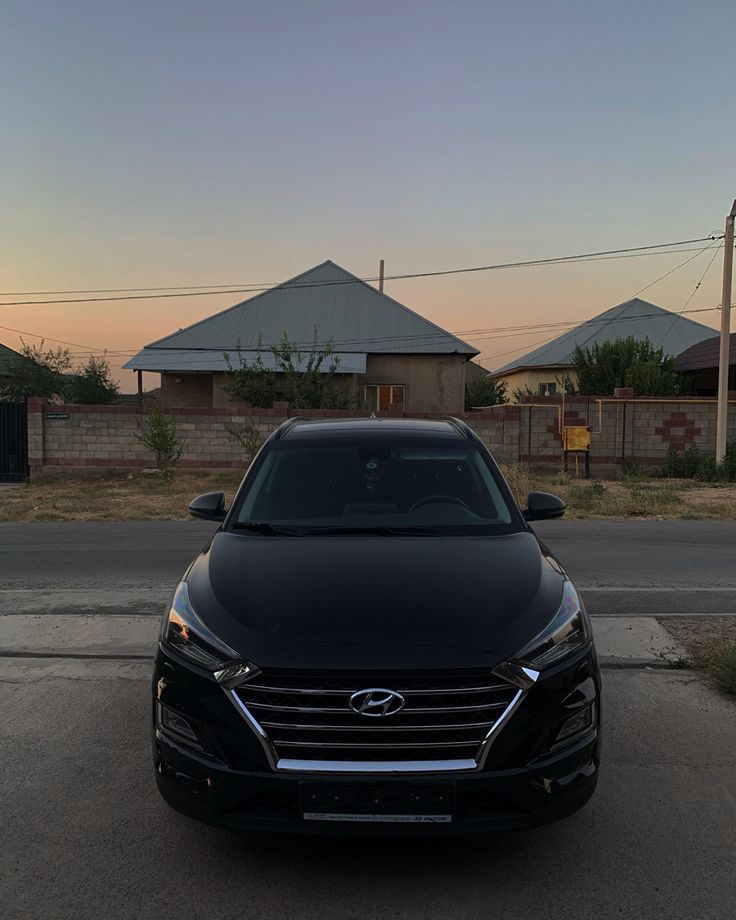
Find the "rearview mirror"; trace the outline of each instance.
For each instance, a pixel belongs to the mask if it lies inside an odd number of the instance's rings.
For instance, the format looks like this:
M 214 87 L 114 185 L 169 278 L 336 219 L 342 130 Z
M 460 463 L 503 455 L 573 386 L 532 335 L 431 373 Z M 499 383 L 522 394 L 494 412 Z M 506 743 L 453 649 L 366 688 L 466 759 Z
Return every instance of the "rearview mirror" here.
M 200 495 L 192 500 L 189 506 L 189 512 L 194 517 L 208 520 L 219 521 L 223 521 L 226 515 L 225 504 L 225 496 L 223 492 L 213 492 Z
M 532 492 L 528 494 L 527 507 L 523 512 L 524 518 L 528 521 L 533 521 L 549 519 L 561 517 L 565 513 L 566 505 L 558 496 L 545 492 Z

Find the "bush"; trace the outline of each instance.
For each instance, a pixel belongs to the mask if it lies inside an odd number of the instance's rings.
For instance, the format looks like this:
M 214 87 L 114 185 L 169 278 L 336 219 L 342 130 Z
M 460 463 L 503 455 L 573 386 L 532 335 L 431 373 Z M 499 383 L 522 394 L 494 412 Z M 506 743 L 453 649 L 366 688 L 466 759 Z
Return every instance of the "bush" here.
M 253 421 L 249 420 L 239 425 L 234 424 L 228 428 L 228 436 L 244 450 L 247 460 L 251 461 L 259 449 L 264 439 L 257 426 Z
M 724 645 L 717 656 L 712 669 L 712 675 L 718 687 L 725 692 L 736 695 L 736 644 L 730 643 Z
M 154 454 L 157 469 L 165 479 L 170 480 L 173 476 L 175 468 L 181 457 L 182 451 L 176 436 L 175 423 L 173 419 L 164 415 L 157 405 L 148 410 L 140 432 L 135 435 L 147 450 Z
M 636 457 L 628 456 L 623 459 L 622 470 L 624 478 L 637 478 L 641 476 L 641 469 L 639 461 Z
M 727 445 L 725 456 L 721 464 L 716 464 L 714 457 L 710 455 L 706 455 L 694 444 L 689 445 L 683 450 L 679 451 L 673 446 L 669 447 L 662 474 L 669 477 L 695 479 L 708 482 L 725 481 L 736 481 L 736 442 L 732 442 Z

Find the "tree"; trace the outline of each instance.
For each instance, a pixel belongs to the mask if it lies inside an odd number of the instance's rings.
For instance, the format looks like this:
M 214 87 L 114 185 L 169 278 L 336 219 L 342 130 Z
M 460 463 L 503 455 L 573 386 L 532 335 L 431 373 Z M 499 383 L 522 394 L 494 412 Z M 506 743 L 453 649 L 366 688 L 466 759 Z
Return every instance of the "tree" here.
M 20 351 L 21 359 L 16 362 L 14 377 L 0 385 L 0 398 L 18 400 L 28 397 L 40 397 L 50 399 L 64 397 L 68 383 L 68 377 L 72 364 L 70 350 L 61 347 L 45 350 L 43 339 L 39 345 L 29 345 L 24 342 Z
M 78 404 L 108 405 L 115 402 L 119 391 L 118 385 L 112 379 L 110 366 L 105 357 L 97 357 L 91 354 L 86 365 L 80 365 L 76 373 L 69 381 L 67 388 L 67 397 L 70 402 Z
M 467 381 L 465 389 L 465 408 L 469 409 L 502 404 L 507 402 L 507 382 L 497 380 L 488 376 L 475 376 Z
M 271 349 L 277 363 L 277 372 L 284 374 L 284 383 L 288 401 L 297 408 L 323 408 L 327 401 L 334 402 L 327 397 L 329 384 L 339 368 L 340 359 L 335 355 L 332 343 L 322 346 L 318 343 L 318 332 L 315 326 L 312 347 L 306 354 L 290 342 L 285 331 L 279 344 Z
M 157 405 L 148 410 L 140 431 L 135 436 L 147 450 L 154 454 L 157 468 L 163 477 L 168 480 L 173 477 L 174 470 L 181 457 L 182 449 L 176 436 L 176 429 L 174 419 L 164 415 Z
M 662 397 L 688 395 L 690 391 L 690 381 L 674 369 L 674 357 L 664 355 L 662 348 L 655 348 L 648 339 L 637 340 L 633 336 L 595 344 L 589 348 L 576 346 L 573 358 L 573 365 L 578 377 L 578 394 L 603 396 L 612 395 L 616 387 L 632 387 L 636 396 L 657 396 Z
M 259 353 L 254 361 L 249 364 L 240 349 L 240 342 L 238 342 L 238 367 L 233 366 L 228 352 L 224 353 L 229 376 L 228 380 L 224 386 L 225 391 L 233 401 L 244 403 L 254 407 L 265 408 L 271 407 L 276 394 L 276 380 L 273 370 L 266 368 Z M 259 349 L 262 342 L 259 338 Z
M 355 404 L 355 395 L 346 388 L 337 388 L 331 383 L 339 367 L 340 359 L 335 355 L 333 343 L 320 344 L 316 326 L 311 349 L 303 352 L 289 340 L 285 331 L 278 345 L 270 347 L 267 351 L 274 357 L 274 368 L 266 367 L 260 352 L 250 364 L 238 346 L 238 366 L 233 365 L 229 353 L 224 353 L 229 375 L 224 388 L 232 400 L 261 408 L 270 407 L 275 397 L 281 397 L 297 408 L 348 408 Z M 259 351 L 263 350 L 260 338 Z

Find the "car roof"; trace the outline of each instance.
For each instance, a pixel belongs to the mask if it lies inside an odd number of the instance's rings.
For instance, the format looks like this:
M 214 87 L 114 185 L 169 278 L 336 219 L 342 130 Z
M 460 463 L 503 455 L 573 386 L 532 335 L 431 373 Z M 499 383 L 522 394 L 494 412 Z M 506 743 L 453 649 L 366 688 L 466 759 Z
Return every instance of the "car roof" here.
M 437 419 L 371 418 L 323 419 L 294 418 L 288 421 L 277 430 L 275 437 L 293 439 L 338 436 L 355 436 L 386 437 L 399 435 L 403 437 L 424 437 L 458 439 L 466 439 L 473 436 L 467 426 L 462 422 L 453 418 Z

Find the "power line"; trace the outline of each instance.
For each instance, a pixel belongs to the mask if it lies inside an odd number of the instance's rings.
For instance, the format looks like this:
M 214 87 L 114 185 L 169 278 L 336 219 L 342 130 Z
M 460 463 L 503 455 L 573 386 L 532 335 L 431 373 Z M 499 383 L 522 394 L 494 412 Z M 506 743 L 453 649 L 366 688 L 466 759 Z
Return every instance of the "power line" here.
M 690 257 L 653 281 L 636 291 L 628 300 L 632 300 L 640 294 L 652 287 L 681 268 L 685 266 L 695 259 L 710 247 L 706 246 L 699 250 L 695 255 Z M 602 331 L 602 329 L 591 333 L 583 342 L 579 343 L 580 347 L 584 347 L 591 339 L 595 335 Z M 603 329 L 605 329 L 607 324 L 604 324 Z M 613 316 L 609 322 L 613 321 Z
M 645 246 L 580 254 L 546 259 L 494 264 L 474 267 L 400 274 L 386 276 L 384 280 L 401 280 L 488 271 L 602 260 L 609 258 L 628 258 L 637 255 L 663 255 L 672 252 L 693 250 L 674 250 L 669 247 L 682 246 L 721 238 L 714 235 L 702 238 Z M 261 293 L 278 288 L 284 290 L 296 290 L 306 288 L 327 287 L 376 281 L 376 277 L 364 278 L 355 278 L 297 284 L 286 282 L 271 286 L 230 288 L 219 290 L 177 290 L 173 293 L 131 294 L 122 296 L 40 300 L 0 302 L 1 306 L 15 306 L 39 304 L 101 302 L 129 300 L 142 300 L 197 296 L 201 297 L 235 293 Z M 2 294 L 1 296 L 22 296 L 14 294 Z M 131 291 L 141 289 L 121 289 Z
M 554 332 L 552 338 L 547 337 L 538 343 L 533 343 L 530 347 L 549 341 L 575 326 L 597 324 L 605 326 L 619 322 L 635 322 L 654 317 L 661 317 L 662 313 L 645 313 L 634 317 L 626 316 L 603 320 L 580 320 L 549 323 L 526 324 L 513 327 L 490 327 L 475 334 L 465 332 L 449 333 L 455 335 L 469 335 L 477 342 L 529 335 L 537 331 Z M 371 345 L 384 343 L 399 339 L 403 341 L 409 340 L 419 344 L 425 340 L 437 337 L 444 337 L 446 333 L 427 333 L 412 336 L 346 340 L 318 343 L 318 348 L 330 344 L 338 350 L 345 350 L 346 346 L 360 346 L 365 350 L 370 350 Z M 242 346 L 238 349 L 217 347 L 180 349 L 199 353 L 224 352 L 234 354 L 250 351 L 269 350 L 271 346 L 261 343 L 253 346 Z M 104 349 L 108 358 L 124 358 L 136 356 L 142 349 Z M 717 312 L 720 308 L 716 306 L 683 311 L 689 314 L 709 312 Z M 163 351 L 181 350 L 177 348 L 164 347 L 150 350 Z M 302 343 L 313 347 L 313 342 Z M 289 343 L 298 348 L 300 343 Z M 87 354 L 91 352 L 83 352 L 77 354 Z M 426 345 L 432 345 L 430 340 Z
M 667 330 L 656 346 L 657 350 L 660 348 L 671 331 L 678 317 L 682 315 L 691 302 L 701 285 L 717 256 L 720 249 L 715 243 L 713 245 L 714 251 L 712 256 L 701 276 L 683 306 L 679 313 L 674 316 Z
M 80 343 L 61 340 L 45 335 L 41 335 L 27 331 L 0 325 L 0 329 L 13 332 L 21 336 L 25 335 L 33 338 L 37 338 L 45 341 L 47 340 L 56 344 L 60 344 L 75 347 L 85 348 L 95 352 L 105 352 L 106 348 L 86 345 Z
M 223 283 L 203 285 L 176 285 L 152 287 L 139 287 L 92 289 L 0 292 L 0 296 L 35 296 L 55 294 L 104 293 L 119 293 L 178 290 L 204 290 L 216 288 L 233 288 L 237 287 L 241 289 L 265 290 L 278 286 L 284 282 L 271 282 L 265 283 L 246 282 L 242 283 Z M 705 238 L 700 239 L 680 241 L 649 246 L 614 250 L 604 253 L 598 253 L 590 255 L 607 255 L 626 252 L 659 249 L 666 247 L 685 245 L 697 242 L 702 242 Z M 484 270 L 495 266 L 461 269 L 424 274 L 447 274 L 455 272 L 466 272 Z M 396 279 L 401 278 L 418 277 L 418 275 L 397 275 L 392 277 Z M 363 279 L 354 279 L 372 282 L 378 280 L 377 276 Z M 561 257 L 559 259 L 568 259 L 581 258 L 581 256 Z
M 673 273 L 695 259 L 699 255 L 706 251 L 710 247 L 706 246 L 697 253 L 696 256 L 689 258 L 652 282 L 635 292 L 628 300 L 623 302 L 625 304 Z M 636 318 L 618 317 L 614 316 L 603 323 L 602 328 L 598 330 L 594 330 L 582 343 L 575 343 L 583 347 L 595 336 L 599 334 L 612 323 L 618 321 L 628 319 L 630 322 Z M 680 316 L 685 312 L 695 292 L 700 286 L 716 255 L 714 255 L 707 267 L 691 296 L 683 308 L 680 312 Z M 537 346 L 541 346 L 549 343 L 557 336 L 551 336 L 553 337 L 541 340 L 531 346 L 532 349 Z M 660 342 L 660 344 L 669 333 L 678 316 L 674 316 L 669 328 Z M 505 352 L 488 357 L 499 357 L 517 350 L 512 348 Z M 687 312 L 709 312 L 708 308 L 702 308 L 704 309 L 688 311 Z M 646 318 L 647 314 L 641 314 L 637 319 Z M 711 245 L 715 245 L 718 241 L 717 237 Z M 718 250 L 716 247 L 716 254 Z

